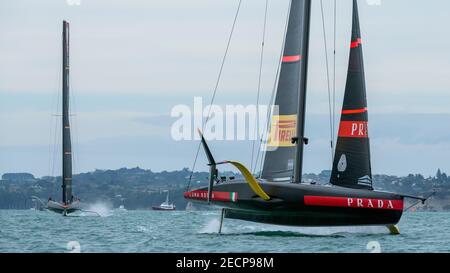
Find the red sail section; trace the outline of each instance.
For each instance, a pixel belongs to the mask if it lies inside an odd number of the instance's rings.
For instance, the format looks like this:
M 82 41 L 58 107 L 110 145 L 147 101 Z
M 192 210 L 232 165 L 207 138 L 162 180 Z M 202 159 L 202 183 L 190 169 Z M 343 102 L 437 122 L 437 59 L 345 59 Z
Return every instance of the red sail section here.
M 342 115 L 346 115 L 357 114 L 366 113 L 368 111 L 367 107 L 365 108 L 360 109 L 348 110 L 344 110 L 342 111 Z
M 293 56 L 284 56 L 282 60 L 285 63 L 296 62 L 301 60 L 301 55 L 295 55 Z
M 351 42 L 351 46 L 350 46 L 352 49 L 357 47 L 362 44 L 362 40 L 361 38 L 357 38 L 356 41 Z
M 364 121 L 342 121 L 340 125 L 338 137 L 352 138 L 368 138 L 368 123 Z

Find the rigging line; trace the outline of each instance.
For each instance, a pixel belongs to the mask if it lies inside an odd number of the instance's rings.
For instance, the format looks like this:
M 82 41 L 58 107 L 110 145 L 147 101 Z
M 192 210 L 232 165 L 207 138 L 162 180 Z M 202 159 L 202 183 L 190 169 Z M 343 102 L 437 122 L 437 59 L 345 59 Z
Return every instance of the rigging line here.
M 79 141 L 78 126 L 79 122 L 78 121 L 78 116 L 75 114 L 71 114 L 70 117 L 73 124 L 73 129 L 75 145 L 75 157 L 74 154 L 74 150 L 71 143 L 72 156 L 71 154 L 73 167 L 72 170 L 72 175 L 78 171 L 79 171 L 80 162 L 79 157 Z M 73 94 L 75 94 L 74 90 L 78 89 L 77 88 L 73 88 L 74 84 L 72 83 L 75 82 L 73 75 L 71 78 L 70 85 L 71 89 L 70 90 L 70 98 L 71 108 L 69 109 L 73 109 L 72 113 L 78 113 L 78 102 L 77 97 Z
M 285 27 L 283 35 L 283 38 L 281 46 L 278 65 L 273 87 L 271 97 L 269 101 L 269 105 L 275 105 L 275 97 L 279 80 L 280 72 L 281 74 L 282 59 L 284 52 L 289 21 L 290 14 L 292 3 L 292 1 L 289 1 L 289 5 L 286 16 Z M 267 117 L 266 115 L 267 120 L 265 128 L 262 132 L 261 137 L 261 146 L 258 152 L 258 158 L 263 147 L 264 143 L 263 144 L 264 134 L 267 138 L 270 129 L 269 129 L 271 122 L 271 117 L 273 113 L 273 108 L 269 107 L 267 111 Z M 264 159 L 263 159 L 266 153 L 265 149 L 261 157 L 260 166 L 259 172 L 261 177 L 263 167 Z
M 267 111 L 267 118 L 266 116 L 267 121 L 265 126 L 264 131 L 262 131 L 260 139 L 260 148 L 258 149 L 257 158 L 256 164 L 258 164 L 259 158 L 261 159 L 260 164 L 259 172 L 259 176 L 261 176 L 264 160 L 263 161 L 264 153 L 260 158 L 261 151 L 264 144 L 263 140 L 265 135 L 267 139 L 267 134 L 269 134 L 268 129 L 269 131 L 269 125 L 271 122 L 270 118 L 272 114 L 272 107 L 268 107 L 270 108 Z M 279 78 L 281 63 L 280 61 L 276 74 L 274 87 L 269 101 L 269 105 L 273 104 L 274 102 L 276 90 L 278 76 Z
M 325 20 L 324 15 L 323 0 L 320 0 L 321 10 L 322 23 L 323 33 L 324 43 L 325 55 L 326 63 L 327 79 L 328 91 L 329 111 L 330 133 L 331 153 L 331 159 L 333 162 L 333 124 L 332 109 L 331 94 L 330 77 L 329 68 L 328 51 L 326 35 L 326 31 Z
M 60 147 L 59 145 L 61 134 L 57 133 L 61 130 L 59 130 L 60 126 L 60 122 L 59 117 L 56 117 L 55 120 L 55 124 L 54 129 L 55 127 L 54 140 L 53 158 L 52 169 L 52 176 L 55 177 L 56 177 L 56 173 L 55 169 L 56 167 L 56 163 Z M 58 94 L 58 101 L 60 97 Z M 58 103 L 58 107 L 59 109 L 59 105 Z
M 59 146 L 58 146 L 60 134 L 58 134 L 60 123 L 58 116 L 54 116 L 54 136 L 52 140 L 53 142 L 53 157 L 51 154 L 52 160 L 52 165 L 51 176 L 55 177 L 55 166 L 57 159 L 57 155 L 59 148 Z M 55 112 L 58 113 L 60 108 L 61 102 L 61 93 L 59 89 L 57 92 L 56 99 Z M 58 87 L 57 89 L 61 88 L 62 84 L 62 72 L 63 71 L 59 70 L 58 77 Z
M 333 161 L 334 159 L 334 148 L 336 141 L 335 133 L 336 131 L 336 53 L 337 33 L 337 0 L 334 0 L 334 38 L 333 59 L 333 128 L 332 126 L 333 135 L 332 133 L 333 139 L 333 144 L 332 142 L 333 148 Z
M 406 212 L 408 211 L 412 208 L 415 207 L 421 203 L 423 204 L 428 200 L 437 194 L 438 193 L 434 190 L 429 196 L 425 198 L 425 202 L 424 200 L 420 200 L 415 203 L 411 205 L 407 208 L 402 211 Z
M 405 209 L 404 208 L 403 212 L 407 212 L 411 209 L 415 207 L 421 203 L 422 203 L 422 201 L 418 201 L 414 203 Z
M 433 180 L 431 187 L 432 187 L 432 191 L 433 191 L 429 196 L 425 198 L 425 201 L 421 200 L 420 200 L 408 207 L 409 208 L 404 209 L 404 212 L 406 212 L 410 210 L 411 208 L 415 207 L 420 204 L 420 203 L 425 204 L 425 202 L 432 198 L 436 196 L 438 192 L 437 193 L 437 189 L 436 180 Z
M 261 90 L 262 72 L 264 56 L 264 50 L 266 34 L 267 19 L 268 9 L 268 1 L 270 0 L 266 0 L 265 7 L 264 21 L 263 30 L 260 60 L 259 72 L 258 87 L 257 91 L 256 110 L 256 112 L 254 134 L 253 136 L 257 138 L 253 140 L 252 146 L 251 165 L 250 169 L 253 174 L 256 170 L 257 164 L 257 160 L 254 166 L 254 162 L 255 146 L 256 141 L 259 141 L 259 112 L 260 96 Z
M 221 65 L 216 83 L 210 105 L 212 106 L 215 100 L 215 99 L 220 82 L 223 70 L 229 50 L 236 24 L 240 10 L 242 2 L 242 0 L 239 0 L 238 6 L 237 9 L 232 26 L 230 34 L 228 40 L 225 52 L 222 60 Z M 187 192 L 189 190 L 192 179 L 193 173 L 194 175 L 196 165 L 201 147 L 201 143 L 199 143 L 197 149 L 196 154 L 193 165 L 191 171 L 187 188 Z M 208 114 L 202 128 L 203 132 L 209 120 L 212 107 L 210 107 L 208 111 Z
M 53 161 L 52 154 L 53 156 L 53 149 L 55 148 L 54 139 L 56 139 L 56 127 L 55 129 L 56 124 L 53 123 L 57 122 L 53 115 L 53 111 L 57 112 L 59 110 L 57 109 L 58 103 L 58 98 L 60 83 L 61 78 L 60 69 L 58 69 L 56 75 L 56 84 L 50 105 L 49 112 L 50 110 L 49 117 L 50 115 L 49 132 L 49 141 L 48 162 L 48 166 L 47 173 L 50 177 L 51 174 Z M 58 59 L 58 65 L 59 63 L 59 57 Z
M 78 151 L 78 127 L 77 116 L 75 115 L 71 115 L 71 128 L 73 128 L 74 141 L 75 150 Z M 78 154 L 76 151 L 74 157 L 74 146 L 73 148 L 71 144 L 71 155 L 73 168 L 72 169 L 72 176 L 74 172 L 75 173 L 78 167 Z M 71 99 L 72 103 L 71 101 L 73 112 L 72 110 L 71 113 L 77 113 L 77 108 L 76 103 L 74 99 L 73 93 L 73 89 L 71 89 L 71 95 L 72 93 Z M 71 134 L 72 136 L 72 131 Z M 72 137 L 71 140 L 72 142 Z

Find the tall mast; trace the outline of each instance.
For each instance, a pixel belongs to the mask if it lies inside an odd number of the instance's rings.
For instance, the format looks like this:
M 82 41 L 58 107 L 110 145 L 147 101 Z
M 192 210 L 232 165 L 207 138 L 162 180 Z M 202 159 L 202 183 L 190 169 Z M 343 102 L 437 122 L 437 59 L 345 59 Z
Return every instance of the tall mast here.
M 62 147 L 62 191 L 62 202 L 66 204 L 67 203 L 71 202 L 72 192 L 72 156 L 71 141 L 70 130 L 69 107 L 69 74 L 70 70 L 69 55 L 69 23 L 63 20 L 63 64 L 62 68 L 63 72 L 62 91 L 63 95 L 62 96 Z
M 278 107 L 278 113 L 274 113 L 272 117 L 270 131 L 265 156 L 264 165 L 261 176 L 264 179 L 275 182 L 301 182 L 304 130 L 307 69 L 308 57 L 309 35 L 311 0 L 291 0 L 289 15 L 280 74 L 278 81 L 277 91 L 274 104 Z
M 296 167 L 294 171 L 294 183 L 301 183 L 302 181 L 303 157 L 304 145 L 308 143 L 304 133 L 305 129 L 306 102 L 307 88 L 307 83 L 309 51 L 309 38 L 310 30 L 311 8 L 311 0 L 305 0 L 304 3 L 304 15 L 302 19 L 302 36 L 302 52 L 303 60 L 301 63 L 301 71 L 299 81 L 300 81 L 299 102 L 299 109 L 297 117 L 297 140 L 296 163 Z

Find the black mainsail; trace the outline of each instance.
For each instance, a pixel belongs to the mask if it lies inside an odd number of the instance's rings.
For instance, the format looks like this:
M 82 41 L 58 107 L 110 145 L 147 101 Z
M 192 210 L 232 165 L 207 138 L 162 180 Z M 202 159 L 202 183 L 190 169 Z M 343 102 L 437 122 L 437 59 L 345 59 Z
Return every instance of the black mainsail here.
M 72 202 L 72 151 L 71 144 L 70 125 L 69 102 L 69 74 L 70 70 L 69 55 L 69 23 L 63 20 L 63 62 L 62 67 L 63 71 L 62 102 L 62 181 L 62 200 L 63 204 L 68 204 Z
M 311 0 L 292 0 L 290 8 L 289 19 L 285 41 L 283 56 L 277 91 L 274 104 L 278 107 L 279 113 L 273 113 L 263 168 L 261 177 L 270 181 L 279 182 L 284 182 L 288 181 L 297 182 L 301 181 L 304 136 L 305 113 L 306 101 L 306 91 L 308 60 L 309 30 L 310 22 Z
M 353 0 L 353 21 L 351 45 L 347 79 L 340 124 L 331 179 L 331 184 L 352 188 L 373 189 L 372 184 L 372 179 L 368 130 L 368 118 L 366 92 L 362 45 L 357 2 Z

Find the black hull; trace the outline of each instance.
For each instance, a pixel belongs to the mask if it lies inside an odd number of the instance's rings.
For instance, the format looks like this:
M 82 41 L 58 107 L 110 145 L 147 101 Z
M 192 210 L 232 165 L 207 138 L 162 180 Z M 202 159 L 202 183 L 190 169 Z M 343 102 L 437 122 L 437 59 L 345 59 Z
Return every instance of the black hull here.
M 332 187 L 316 185 L 260 182 L 261 187 L 272 199 L 268 201 L 264 201 L 253 192 L 245 181 L 235 181 L 237 182 L 214 185 L 214 196 L 212 204 L 225 208 L 225 218 L 236 219 L 269 224 L 310 227 L 335 226 L 368 226 L 381 225 L 385 226 L 394 225 L 399 222 L 403 212 L 403 197 L 396 194 L 366 190 L 351 189 L 333 186 Z M 185 198 L 198 202 L 205 202 L 207 197 L 207 187 L 191 192 L 185 193 Z
M 81 210 L 80 203 L 78 202 L 74 202 L 68 205 L 64 205 L 60 203 L 52 201 L 49 201 L 47 204 L 47 209 L 51 211 L 65 216 L 67 215 L 78 211 Z
M 364 211 L 354 212 L 341 209 L 327 209 L 312 211 L 305 211 L 301 212 L 297 211 L 286 211 L 282 212 L 272 211 L 255 211 L 228 209 L 225 209 L 225 218 L 234 219 L 269 224 L 289 226 L 314 227 L 348 226 L 375 226 L 379 225 L 385 226 L 394 225 L 398 223 L 401 217 L 401 213 L 384 213 L 376 212 L 368 213 Z

